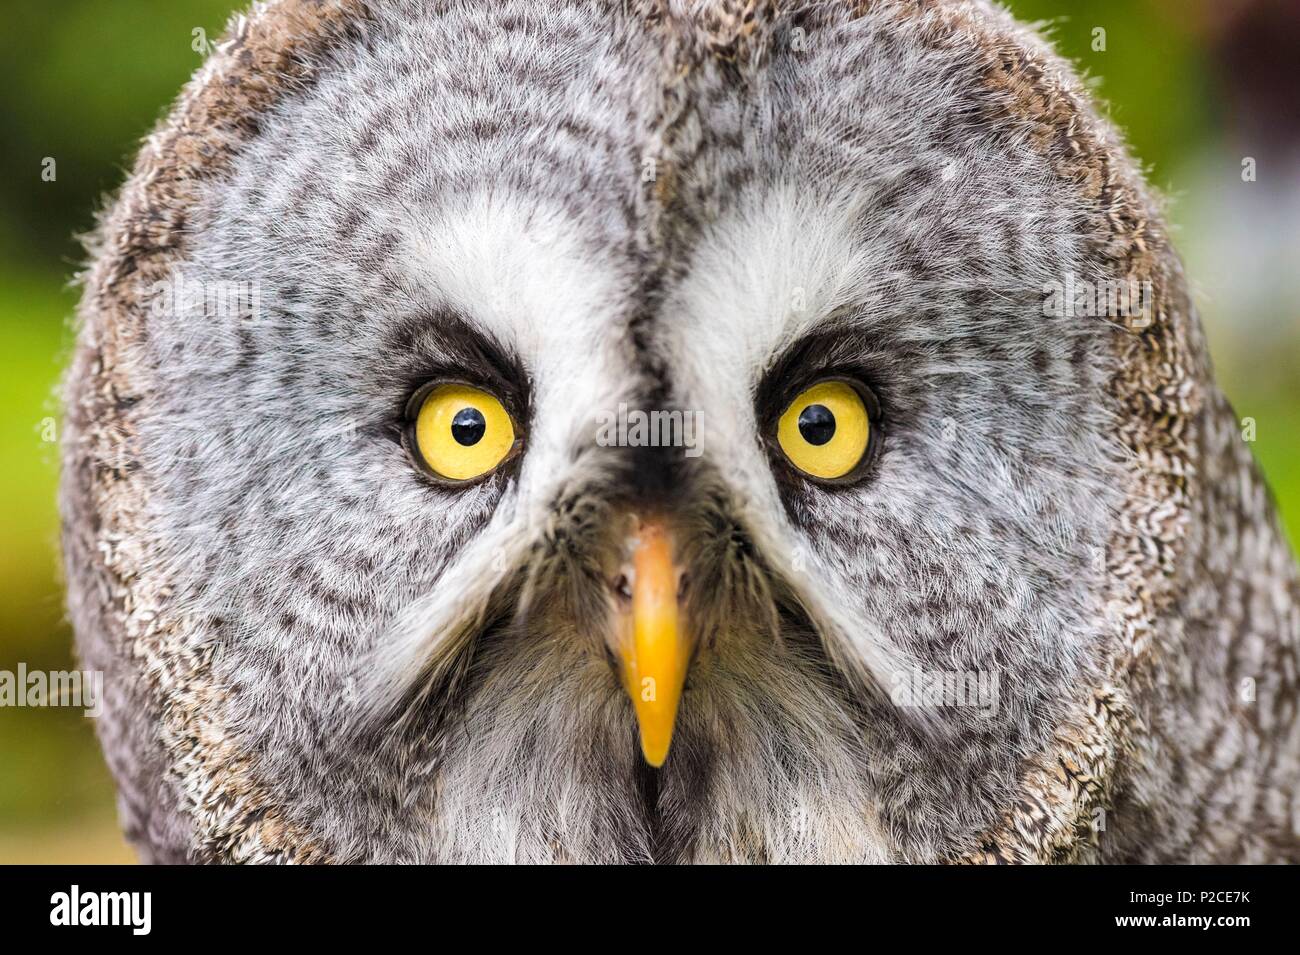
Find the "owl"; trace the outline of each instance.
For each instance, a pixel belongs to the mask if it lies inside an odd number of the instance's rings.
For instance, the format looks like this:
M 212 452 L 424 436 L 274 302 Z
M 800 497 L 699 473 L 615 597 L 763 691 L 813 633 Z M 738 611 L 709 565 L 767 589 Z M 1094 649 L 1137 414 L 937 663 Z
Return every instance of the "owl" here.
M 1300 579 L 1263 482 L 1212 374 L 1204 338 L 1156 199 L 1070 67 L 1035 33 L 984 0 L 785 3 L 752 0 L 274 0 L 238 17 L 144 147 L 93 239 L 66 395 L 61 502 L 69 606 L 83 663 L 106 678 L 99 737 L 118 786 L 121 823 L 145 860 L 161 862 L 1227 862 L 1300 860 Z

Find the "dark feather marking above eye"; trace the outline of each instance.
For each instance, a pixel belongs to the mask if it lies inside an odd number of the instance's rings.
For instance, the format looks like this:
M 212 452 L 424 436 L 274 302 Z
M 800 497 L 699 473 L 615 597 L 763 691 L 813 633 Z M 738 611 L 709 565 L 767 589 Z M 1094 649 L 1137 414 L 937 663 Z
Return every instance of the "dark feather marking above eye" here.
M 408 401 L 423 384 L 442 378 L 465 381 L 495 394 L 515 417 L 518 424 L 526 429 L 530 420 L 531 398 L 531 382 L 519 356 L 454 312 L 445 310 L 431 315 L 427 314 L 401 322 L 386 334 L 385 343 L 392 352 L 402 356 L 406 365 L 393 418 L 401 421 L 409 415 Z
M 756 393 L 756 408 L 759 421 L 765 425 L 773 425 L 794 397 L 817 379 L 833 373 L 846 373 L 861 380 L 879 394 L 882 376 L 869 357 L 872 351 L 861 330 L 835 317 L 815 331 L 796 342 L 779 355 L 762 379 Z

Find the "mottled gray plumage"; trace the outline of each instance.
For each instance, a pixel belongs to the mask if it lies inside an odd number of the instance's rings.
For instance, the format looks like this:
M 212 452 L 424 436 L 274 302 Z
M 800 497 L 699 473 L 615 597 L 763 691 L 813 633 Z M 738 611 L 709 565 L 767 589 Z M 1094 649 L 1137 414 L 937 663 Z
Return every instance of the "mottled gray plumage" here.
M 1138 173 L 1069 70 L 1035 35 L 986 3 L 279 2 L 241 18 L 149 143 L 98 236 L 69 383 L 63 498 L 70 604 L 85 664 L 106 670 L 107 713 L 99 724 L 129 835 L 149 860 L 1250 861 L 1300 859 L 1300 725 L 1296 713 L 1300 583 L 1262 483 L 1216 386 L 1177 259 Z M 704 625 L 667 763 L 656 773 L 641 762 L 633 713 L 601 637 L 622 535 L 618 513 L 667 502 L 683 528 L 691 615 Z M 527 410 L 527 446 L 517 468 L 455 491 L 423 481 L 397 438 L 412 390 L 445 373 L 507 379 Z M 763 396 L 816 367 L 857 369 L 880 397 L 884 443 L 867 481 L 845 488 L 788 481 L 775 471 Z M 700 411 L 705 454 L 599 447 L 595 414 L 618 405 Z M 1044 315 L 1043 288 L 1064 278 L 1151 282 L 1151 321 Z M 909 670 L 991 672 L 999 688 L 996 712 L 897 706 L 889 687 Z M 159 282 L 205 287 L 254 282 L 259 308 L 237 315 L 154 307 Z

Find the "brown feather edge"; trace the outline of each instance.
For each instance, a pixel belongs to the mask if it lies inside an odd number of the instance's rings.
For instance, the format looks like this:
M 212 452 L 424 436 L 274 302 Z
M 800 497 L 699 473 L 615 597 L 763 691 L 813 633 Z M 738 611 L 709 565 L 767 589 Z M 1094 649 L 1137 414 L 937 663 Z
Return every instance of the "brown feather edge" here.
M 78 312 L 79 336 L 65 384 L 64 513 L 74 508 L 93 516 L 93 540 L 78 542 L 90 558 L 95 587 L 107 597 L 114 639 L 135 657 L 148 682 L 148 692 L 180 805 L 192 818 L 196 839 L 194 861 L 328 861 L 328 855 L 266 798 L 219 721 L 223 693 L 209 678 L 211 649 L 200 646 L 187 620 L 170 618 L 165 611 L 170 588 L 164 573 L 150 562 L 149 482 L 135 462 L 136 409 L 147 403 L 148 360 L 144 342 L 147 289 L 165 279 L 184 252 L 187 218 L 207 182 L 223 174 L 258 129 L 258 117 L 287 93 L 311 83 L 314 63 L 367 18 L 361 0 L 274 0 L 232 17 L 223 40 L 181 93 L 173 109 L 147 139 L 124 188 L 89 243 L 94 256 Z
M 978 838 L 976 847 L 955 861 L 966 863 L 1054 863 L 1093 861 L 1105 817 L 1123 777 L 1124 759 L 1134 754 L 1135 716 L 1132 703 L 1157 658 L 1160 620 L 1178 596 L 1177 566 L 1187 540 L 1191 510 L 1188 476 L 1193 472 L 1194 433 L 1208 376 L 1203 347 L 1179 261 L 1164 230 L 1158 208 L 1114 129 L 1093 110 L 1091 99 L 1066 62 L 1006 12 L 978 0 L 908 3 L 883 0 L 868 6 L 891 9 L 898 17 L 917 18 L 934 43 L 975 51 L 982 60 L 986 85 L 997 104 L 988 121 L 1009 126 L 1048 160 L 1057 178 L 1093 208 L 1091 245 L 1114 279 L 1152 283 L 1153 316 L 1146 328 L 1133 324 L 1115 336 L 1116 373 L 1108 385 L 1117 412 L 1126 478 L 1123 512 L 1105 558 L 1111 587 L 1106 614 L 1116 628 L 1099 684 L 1085 694 L 1055 732 L 1056 747 L 1026 761 L 1019 798 L 998 826 Z

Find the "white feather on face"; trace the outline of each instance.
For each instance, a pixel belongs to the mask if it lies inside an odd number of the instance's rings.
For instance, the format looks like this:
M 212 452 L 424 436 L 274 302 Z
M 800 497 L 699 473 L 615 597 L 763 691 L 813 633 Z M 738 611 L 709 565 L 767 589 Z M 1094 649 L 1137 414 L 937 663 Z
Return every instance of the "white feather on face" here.
M 146 578 L 166 609 L 122 629 L 182 634 L 180 689 L 138 672 L 139 694 L 166 705 L 161 731 L 130 693 L 109 702 L 111 728 L 135 837 L 159 858 L 292 857 L 376 860 L 928 861 L 1005 848 L 1003 822 L 1043 858 L 1094 852 L 1080 815 L 1110 798 L 1108 772 L 1121 745 L 1095 701 L 1123 698 L 1107 681 L 1124 640 L 1107 607 L 1136 596 L 1105 561 L 1132 534 L 1134 408 L 1114 398 L 1127 333 L 1107 322 L 1043 315 L 1042 289 L 1065 274 L 1097 279 L 1115 268 L 1089 231 L 1109 217 L 1085 188 L 1067 187 L 1041 132 L 991 89 L 988 50 L 1038 50 L 1037 41 L 983 6 L 953 5 L 953 20 L 884 3 L 859 17 L 835 6 L 772 12 L 701 3 L 637 13 L 620 4 L 411 2 L 381 3 L 318 53 L 307 81 L 265 111 L 223 175 L 200 181 L 175 267 L 187 287 L 256 286 L 256 314 L 146 313 L 128 376 L 144 398 L 113 410 L 129 417 Z M 618 661 L 619 573 L 627 563 L 632 514 L 673 526 L 694 647 L 670 755 L 659 771 L 645 765 Z M 524 451 L 482 482 L 453 487 L 428 480 L 403 441 L 412 396 L 436 380 L 470 381 L 514 408 Z M 875 457 L 859 481 L 831 486 L 800 479 L 777 450 L 774 419 L 797 389 L 830 374 L 854 379 L 879 401 Z M 597 420 L 620 406 L 700 415 L 704 452 L 603 446 Z M 972 708 L 908 709 L 891 696 L 897 679 L 913 672 L 989 676 L 997 696 Z M 91 545 L 70 556 L 74 612 L 89 657 L 116 652 L 97 637 Z M 1064 796 L 1039 790 L 1091 758 L 1099 778 Z M 68 520 L 74 545 L 90 522 L 75 503 Z M 170 723 L 202 708 L 203 732 Z M 1026 823 L 1011 807 L 1044 806 Z
M 551 521 L 551 509 L 582 467 L 574 460 L 590 447 L 598 427 L 596 411 L 634 400 L 638 371 L 627 359 L 622 325 L 611 317 L 625 313 L 625 279 L 618 265 L 583 247 L 575 225 L 559 211 L 486 192 L 448 200 L 449 209 L 417 208 L 402 225 L 405 261 L 399 266 L 419 290 L 412 293 L 416 308 L 431 314 L 453 311 L 489 340 L 505 344 L 529 372 L 530 407 L 526 455 L 516 484 L 498 505 L 491 521 L 452 561 L 433 587 L 380 643 L 367 684 L 366 699 L 382 709 L 392 705 L 394 687 L 401 693 L 433 661 L 449 651 L 438 644 L 457 632 L 459 620 L 481 616 L 506 569 L 519 566 Z

